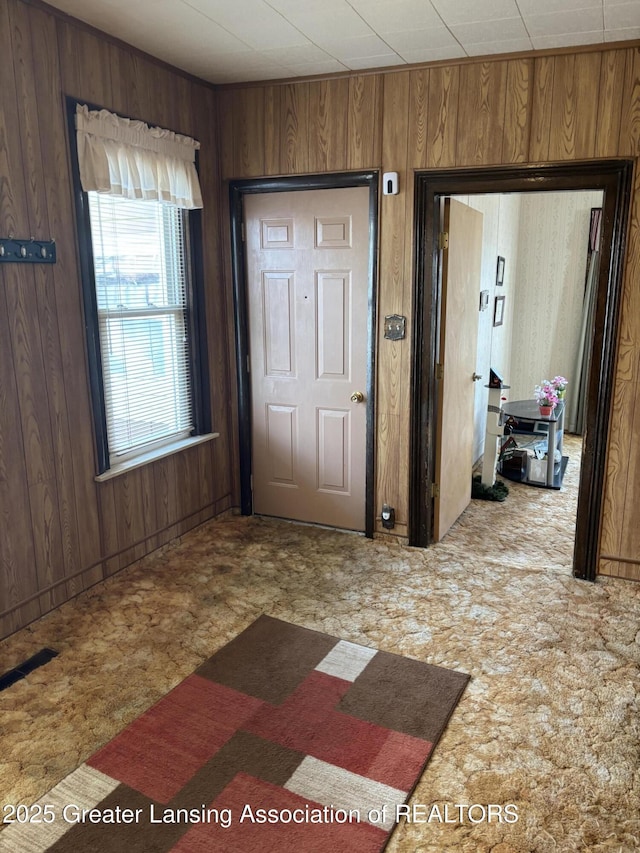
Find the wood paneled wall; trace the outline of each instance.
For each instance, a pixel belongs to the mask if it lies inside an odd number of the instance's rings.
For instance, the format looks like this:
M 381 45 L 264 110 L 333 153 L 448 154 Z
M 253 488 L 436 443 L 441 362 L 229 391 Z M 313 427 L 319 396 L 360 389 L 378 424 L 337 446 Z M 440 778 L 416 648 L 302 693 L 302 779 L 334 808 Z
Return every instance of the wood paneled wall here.
M 412 314 L 413 258 L 413 170 L 523 163 L 539 163 L 614 157 L 638 157 L 640 151 L 640 50 L 636 44 L 509 59 L 485 59 L 322 81 L 230 88 L 220 91 L 221 165 L 224 179 L 370 168 L 400 172 L 400 195 L 381 198 L 378 315 L 381 321 L 387 313 Z M 633 518 L 640 493 L 640 176 L 636 173 L 624 277 L 624 291 L 602 525 L 600 573 L 640 578 L 640 527 Z M 376 516 L 385 502 L 396 507 L 397 534 L 406 535 L 409 488 L 409 429 L 411 330 L 403 342 L 386 341 L 379 327 L 377 346 Z
M 214 91 L 58 15 L 39 4 L 0 0 L 0 235 L 57 240 L 56 265 L 0 264 L 0 637 L 15 630 L 87 587 L 230 506 L 234 480 L 233 447 L 229 419 L 231 392 L 226 335 L 228 298 L 219 279 L 220 238 L 218 213 L 219 185 Z M 213 423 L 221 438 L 97 485 L 84 330 L 64 97 L 70 95 L 195 137 L 201 141 L 200 167 L 205 207 L 203 218 L 207 306 Z

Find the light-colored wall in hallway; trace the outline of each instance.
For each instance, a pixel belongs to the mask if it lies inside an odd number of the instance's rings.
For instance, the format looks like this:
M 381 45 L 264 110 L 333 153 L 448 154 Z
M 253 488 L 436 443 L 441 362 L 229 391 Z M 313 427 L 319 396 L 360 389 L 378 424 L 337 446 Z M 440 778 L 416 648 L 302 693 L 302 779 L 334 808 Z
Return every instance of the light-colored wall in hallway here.
M 527 399 L 533 396 L 534 386 L 544 379 L 551 379 L 560 373 L 571 381 L 576 373 L 575 365 L 583 303 L 586 272 L 587 248 L 591 207 L 601 206 L 601 192 L 529 193 L 522 196 L 519 226 L 519 245 L 513 321 L 513 345 L 511 355 L 511 399 Z
M 490 369 L 496 370 L 509 385 L 513 309 L 514 305 L 513 291 L 516 278 L 516 265 L 518 250 L 518 226 L 520 199 L 519 194 L 486 194 L 462 197 L 469 205 L 483 213 L 483 244 L 481 290 L 489 290 L 489 301 L 487 309 L 478 313 L 478 338 L 476 364 L 476 373 L 483 377 L 475 384 L 474 418 L 474 462 L 480 458 L 484 451 L 488 390 L 485 386 L 488 382 Z M 505 296 L 503 324 L 493 327 L 495 297 Z M 504 283 L 496 286 L 497 262 L 498 256 L 505 258 Z

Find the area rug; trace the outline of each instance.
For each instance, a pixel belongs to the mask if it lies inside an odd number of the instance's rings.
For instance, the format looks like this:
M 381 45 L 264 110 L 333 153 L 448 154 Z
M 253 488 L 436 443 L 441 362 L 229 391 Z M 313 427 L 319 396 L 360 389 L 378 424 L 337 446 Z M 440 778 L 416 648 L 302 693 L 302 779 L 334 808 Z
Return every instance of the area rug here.
M 383 850 L 468 681 L 469 675 L 355 644 L 263 615 L 48 793 L 0 833 L 0 851 L 75 853 L 165 853 L 253 853 L 376 853 Z

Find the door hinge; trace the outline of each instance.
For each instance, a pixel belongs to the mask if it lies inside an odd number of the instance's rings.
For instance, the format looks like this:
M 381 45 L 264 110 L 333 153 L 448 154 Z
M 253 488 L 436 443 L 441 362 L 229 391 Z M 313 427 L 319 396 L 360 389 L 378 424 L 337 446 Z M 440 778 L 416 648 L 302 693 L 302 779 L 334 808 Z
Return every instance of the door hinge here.
M 439 498 L 440 496 L 440 485 L 435 482 L 431 484 L 431 497 L 434 498 Z
M 439 233 L 438 245 L 440 250 L 444 250 L 448 249 L 449 245 L 449 232 L 443 231 Z
M 443 380 L 444 374 L 444 368 L 443 364 L 437 363 L 435 369 L 435 377 L 437 381 L 439 381 Z

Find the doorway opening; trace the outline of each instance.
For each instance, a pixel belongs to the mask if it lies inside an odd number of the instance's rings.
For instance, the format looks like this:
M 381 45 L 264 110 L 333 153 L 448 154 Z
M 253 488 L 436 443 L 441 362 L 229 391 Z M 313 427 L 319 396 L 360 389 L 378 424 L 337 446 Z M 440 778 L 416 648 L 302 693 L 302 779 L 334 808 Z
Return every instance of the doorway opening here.
M 378 188 L 378 173 L 366 172 L 234 181 L 230 185 L 230 203 L 238 390 L 241 510 L 246 516 L 254 512 L 359 531 L 373 537 L 374 429 L 374 350 Z M 343 213 L 326 207 L 337 196 L 345 199 L 349 189 L 358 191 L 357 211 Z M 352 269 L 352 252 L 360 249 L 365 257 Z M 297 202 L 307 198 L 311 209 L 302 211 Z M 317 199 L 325 212 L 313 211 Z M 303 218 L 294 223 L 293 210 Z
M 440 387 L 436 367 L 442 334 L 442 295 L 438 246 L 441 202 L 445 197 L 575 190 L 596 191 L 602 194 L 602 234 L 599 272 L 595 286 L 595 301 L 591 339 L 591 361 L 586 383 L 587 408 L 585 418 L 580 471 L 573 566 L 573 576 L 594 580 L 596 575 L 597 548 L 605 471 L 604 467 L 612 394 L 601 394 L 601 388 L 612 388 L 621 285 L 621 275 L 629 204 L 632 161 L 613 160 L 543 166 L 489 168 L 478 171 L 454 170 L 416 174 L 416 237 L 415 320 L 410 501 L 411 544 L 422 546 L 432 544 L 434 532 L 434 503 L 432 492 L 436 469 L 435 450 L 439 436 L 437 415 Z

